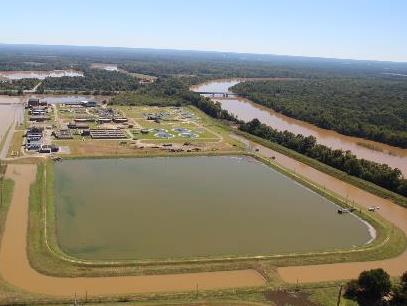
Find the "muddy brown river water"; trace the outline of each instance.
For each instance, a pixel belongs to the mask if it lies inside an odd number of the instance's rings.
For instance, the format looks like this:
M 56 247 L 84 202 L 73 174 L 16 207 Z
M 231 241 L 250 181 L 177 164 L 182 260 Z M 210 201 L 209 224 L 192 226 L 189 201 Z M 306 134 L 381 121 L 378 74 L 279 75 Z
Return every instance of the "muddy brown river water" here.
M 0 144 L 11 126 L 15 121 L 17 123 L 22 122 L 24 114 L 23 113 L 23 107 L 21 103 L 19 98 L 13 97 L 4 96 L 0 96 Z
M 256 118 L 262 122 L 278 130 L 287 130 L 294 133 L 298 133 L 307 136 L 312 135 L 317 138 L 318 143 L 331 147 L 335 149 L 349 150 L 359 157 L 381 163 L 385 163 L 394 168 L 398 168 L 402 171 L 404 175 L 407 175 L 407 149 L 398 148 L 381 143 L 360 138 L 343 135 L 331 130 L 323 129 L 309 123 L 294 119 L 276 112 L 270 109 L 243 98 L 239 97 L 229 97 L 227 98 L 210 98 L 222 104 L 222 108 L 237 116 L 240 120 L 249 121 Z M 193 91 L 208 92 L 230 92 L 229 88 L 245 79 L 222 79 L 203 83 L 192 88 Z

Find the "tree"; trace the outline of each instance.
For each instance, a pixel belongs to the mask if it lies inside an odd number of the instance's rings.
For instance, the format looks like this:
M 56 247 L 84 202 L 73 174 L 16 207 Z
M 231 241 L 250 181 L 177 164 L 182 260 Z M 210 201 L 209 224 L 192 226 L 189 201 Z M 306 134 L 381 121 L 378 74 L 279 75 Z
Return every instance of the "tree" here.
M 393 297 L 391 305 L 396 306 L 403 306 L 407 305 L 407 272 L 404 272 L 400 279 L 400 285 L 395 287 L 394 290 Z
M 348 282 L 346 286 L 344 296 L 349 299 L 356 299 L 358 296 L 360 290 L 360 286 L 359 285 L 358 280 L 352 280 Z
M 376 305 L 384 305 L 383 301 L 383 297 L 387 295 L 391 292 L 392 286 L 391 282 L 390 277 L 382 268 L 361 272 L 357 280 L 352 280 L 346 284 L 345 297 L 350 299 L 357 300 L 359 305 L 367 305 L 371 306 Z
M 379 300 L 390 292 L 391 288 L 391 282 L 389 274 L 384 271 L 384 270 L 380 268 L 378 269 L 374 269 L 369 271 L 365 271 L 361 273 L 358 279 L 358 282 L 361 290 L 361 294 L 364 299 L 371 300 Z

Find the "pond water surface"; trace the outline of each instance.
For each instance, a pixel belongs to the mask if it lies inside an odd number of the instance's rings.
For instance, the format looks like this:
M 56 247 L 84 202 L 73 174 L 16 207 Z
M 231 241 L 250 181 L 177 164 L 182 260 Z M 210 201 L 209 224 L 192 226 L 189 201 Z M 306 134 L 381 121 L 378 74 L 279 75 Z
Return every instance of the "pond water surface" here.
M 352 214 L 337 215 L 337 206 L 262 163 L 248 157 L 227 156 L 205 157 L 200 157 L 67 160 L 55 165 L 54 197 L 56 206 L 57 228 L 57 237 L 61 248 L 68 254 L 87 259 L 152 259 L 239 255 L 263 255 L 296 252 L 318 251 L 362 245 L 371 239 L 368 226 Z

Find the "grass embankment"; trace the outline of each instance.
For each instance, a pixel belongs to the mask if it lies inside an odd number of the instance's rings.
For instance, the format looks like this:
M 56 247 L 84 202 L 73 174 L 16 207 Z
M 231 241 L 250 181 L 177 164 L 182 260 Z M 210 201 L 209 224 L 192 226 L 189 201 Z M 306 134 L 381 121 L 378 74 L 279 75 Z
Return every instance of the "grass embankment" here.
M 0 152 L 2 152 L 4 146 L 7 138 L 12 126 L 12 124 L 11 124 L 6 131 L 3 136 L 0 142 Z
M 0 177 L 0 192 L 1 196 L 0 211 L 0 233 L 3 233 L 4 227 L 4 223 L 6 219 L 7 213 L 11 200 L 12 193 L 13 191 L 14 183 L 13 181 L 9 179 L 5 179 Z M 1 172 L 0 175 L 1 177 Z
M 261 138 L 239 130 L 234 130 L 235 133 L 264 146 L 297 160 L 318 170 L 360 188 L 385 199 L 389 199 L 400 206 L 407 207 L 407 198 L 374 184 L 348 174 L 344 172 L 329 166 L 309 157 L 306 156 L 273 142 Z
M 56 234 L 55 219 L 55 209 L 53 201 L 53 167 L 51 162 L 39 166 L 36 183 L 32 186 L 30 200 L 29 245 L 29 257 L 32 265 L 38 270 L 45 274 L 54 275 L 75 276 L 84 275 L 88 276 L 157 274 L 242 269 L 253 268 L 263 274 L 269 281 L 274 282 L 276 278 L 275 271 L 275 266 L 300 265 L 322 263 L 377 260 L 396 256 L 404 250 L 406 245 L 406 238 L 401 231 L 376 215 L 370 215 L 362 211 L 356 213 L 374 226 L 377 232 L 377 238 L 370 244 L 348 250 L 331 250 L 321 253 L 274 255 L 258 257 L 238 257 L 196 259 L 153 261 L 86 261 L 77 259 L 64 254 L 58 246 Z M 332 201 L 342 206 L 346 206 L 346 201 L 332 192 L 328 192 L 321 187 L 304 179 L 298 175 L 280 167 L 270 161 L 257 157 L 283 173 L 300 182 L 309 188 L 323 195 Z M 45 221 L 44 212 L 45 204 L 47 209 L 47 218 Z M 47 221 L 46 236 L 44 225 Z
M 21 154 L 21 149 L 23 142 L 23 137 L 25 133 L 23 130 L 18 130 L 14 132 L 8 151 L 7 156 L 8 157 L 19 157 Z
M 84 304 L 89 305 L 132 305 L 157 306 L 170 305 L 189 306 L 193 305 L 200 306 L 252 306 L 275 305 L 269 295 L 274 290 L 273 288 L 261 289 L 252 289 L 239 289 L 211 291 L 202 291 L 183 293 L 142 294 L 121 296 L 103 297 L 87 297 L 82 294 L 76 296 L 76 302 L 80 305 Z M 307 296 L 308 300 L 322 306 L 336 306 L 336 300 L 338 292 L 338 284 L 331 283 L 316 287 L 308 288 L 296 288 L 290 291 L 296 295 L 303 294 Z M 61 298 L 33 297 L 21 295 L 18 299 L 0 299 L 0 305 L 58 305 L 62 304 L 71 305 L 74 303 L 74 297 L 70 298 Z M 342 298 L 341 306 L 354 306 L 354 302 Z

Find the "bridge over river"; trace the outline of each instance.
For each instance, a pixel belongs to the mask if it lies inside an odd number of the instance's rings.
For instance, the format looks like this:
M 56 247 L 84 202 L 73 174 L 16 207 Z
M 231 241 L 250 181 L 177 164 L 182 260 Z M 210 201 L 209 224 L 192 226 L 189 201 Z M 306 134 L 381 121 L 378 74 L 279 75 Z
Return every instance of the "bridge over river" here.
M 212 97 L 221 97 L 226 98 L 232 96 L 237 96 L 237 94 L 229 92 L 222 92 L 204 91 L 194 91 L 197 93 L 204 95 L 208 95 Z

